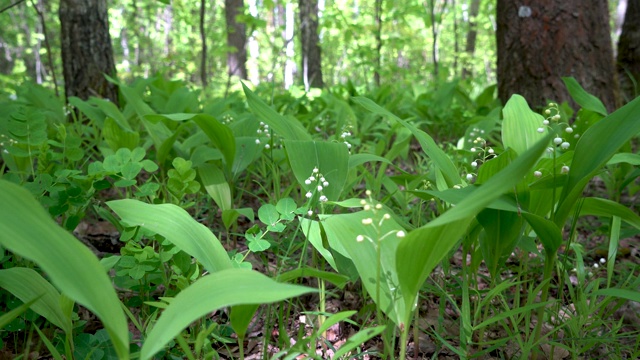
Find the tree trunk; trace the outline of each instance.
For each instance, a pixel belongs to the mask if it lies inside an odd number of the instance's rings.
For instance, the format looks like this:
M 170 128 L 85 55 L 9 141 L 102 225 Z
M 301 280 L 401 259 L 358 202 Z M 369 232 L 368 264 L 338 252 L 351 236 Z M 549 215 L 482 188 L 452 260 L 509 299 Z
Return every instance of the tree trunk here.
M 295 14 L 292 3 L 288 3 L 284 6 L 285 18 L 285 26 L 283 34 L 284 42 L 285 59 L 284 70 L 284 85 L 285 89 L 289 89 L 293 84 L 296 71 L 296 65 L 294 60 L 295 54 L 295 48 L 293 40 L 295 24 Z
M 471 65 L 472 61 L 475 51 L 477 35 L 477 17 L 479 13 L 480 0 L 471 0 L 471 3 L 469 11 L 469 29 L 467 33 L 466 41 L 465 50 L 467 57 L 464 68 L 463 67 L 462 77 L 465 78 L 473 76 L 473 71 Z
M 321 49 L 319 44 L 318 23 L 318 14 L 319 12 L 317 0 L 299 0 L 300 31 L 301 43 L 301 69 L 303 82 L 306 90 L 312 87 L 323 88 L 323 81 L 321 63 Z
M 375 12 L 374 16 L 375 24 L 375 42 L 376 44 L 374 78 L 375 85 L 379 87 L 380 85 L 381 58 L 382 40 L 381 36 L 382 30 L 382 0 L 375 0 Z
M 246 35 L 246 24 L 237 20 L 238 15 L 242 15 L 244 7 L 244 0 L 225 0 L 225 15 L 227 27 L 227 45 L 234 50 L 227 52 L 227 62 L 230 76 L 237 76 L 243 79 L 247 79 L 246 60 L 247 60 L 246 47 L 247 36 Z
M 497 48 L 498 54 L 497 65 L 499 98 L 505 103 L 513 93 L 521 94 L 535 107 L 544 105 L 549 100 L 561 102 L 571 100 L 560 77 L 572 76 L 589 92 L 601 99 L 610 112 L 617 108 L 617 88 L 615 78 L 612 44 L 609 27 L 609 16 L 607 0 L 546 0 L 525 2 L 530 6 L 508 0 L 497 0 Z
M 201 40 L 201 67 L 200 76 L 203 87 L 207 87 L 208 83 L 207 72 L 207 47 L 205 26 L 206 4 L 206 0 L 201 0 L 200 7 L 200 17 L 199 28 Z
M 640 4 L 637 0 L 628 2 L 618 46 L 617 69 L 622 94 L 624 102 L 628 102 L 637 96 L 638 81 L 640 81 Z
M 61 39 L 63 70 L 66 97 L 75 96 L 85 100 L 90 96 L 95 96 L 107 98 L 117 104 L 118 100 L 118 93 L 117 86 L 107 81 L 104 75 L 115 77 L 116 73 L 113 56 L 113 50 L 109 30 L 106 0 L 60 0 L 59 17 L 61 25 Z

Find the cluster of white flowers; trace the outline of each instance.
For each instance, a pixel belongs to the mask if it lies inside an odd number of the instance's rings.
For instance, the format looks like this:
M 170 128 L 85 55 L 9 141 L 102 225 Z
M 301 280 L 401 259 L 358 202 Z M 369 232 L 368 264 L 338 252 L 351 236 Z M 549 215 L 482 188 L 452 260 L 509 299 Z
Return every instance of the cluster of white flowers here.
M 235 119 L 229 114 L 225 114 L 222 116 L 222 120 L 221 122 L 226 125 L 228 125 Z
M 487 141 L 480 136 L 478 136 L 474 139 L 466 140 L 474 145 L 469 149 L 477 158 L 470 163 L 470 164 L 473 169 L 477 169 L 481 164 L 487 161 L 496 156 L 495 151 L 491 146 L 487 146 Z M 472 182 L 475 179 L 476 173 L 473 172 L 466 174 L 465 178 L 468 182 Z M 469 134 L 470 136 L 474 136 L 477 134 L 484 134 L 485 131 L 477 128 L 474 128 Z
M 540 127 L 536 130 L 540 133 L 545 133 L 545 128 L 551 128 L 550 126 L 551 122 L 557 123 L 558 125 L 565 126 L 564 132 L 568 134 L 573 134 L 574 128 L 565 123 L 560 123 L 561 117 L 559 110 L 558 104 L 553 102 L 548 105 L 549 107 L 543 112 L 547 117 L 543 121 L 543 127 Z M 558 134 L 553 140 L 555 145 L 560 147 L 565 150 L 570 147 L 570 143 L 563 138 Z M 575 134 L 574 137 L 578 138 L 580 134 Z M 549 153 L 553 151 L 552 147 L 550 151 L 548 148 Z
M 372 211 L 372 217 L 367 217 L 362 219 L 362 224 L 366 226 L 373 226 L 377 228 L 380 228 L 385 220 L 391 219 L 391 215 L 388 213 L 383 213 L 380 217 L 378 213 L 383 209 L 382 204 L 374 202 L 372 198 L 372 193 L 369 189 L 365 191 L 367 198 L 360 201 L 364 211 Z M 367 240 L 377 246 L 377 242 L 381 241 L 389 235 L 394 234 L 399 238 L 407 236 L 403 230 L 392 230 L 375 240 L 368 236 L 364 235 L 359 235 L 355 238 L 357 242 L 361 242 Z M 377 217 L 380 219 L 376 221 Z
M 262 121 L 258 124 L 260 124 L 259 128 L 256 131 L 259 137 L 255 139 L 255 143 L 257 144 L 261 144 L 261 143 L 260 137 L 266 137 L 268 141 L 271 137 L 271 132 L 268 124 L 263 123 Z M 271 145 L 267 142 L 264 146 L 265 149 L 270 149 Z
M 0 134 L 0 148 L 2 148 L 6 146 L 11 146 L 17 143 L 17 141 L 11 138 L 10 138 L 3 134 Z M 8 150 L 6 149 L 1 150 L 5 153 L 8 153 Z
M 323 193 L 326 188 L 330 185 L 326 178 L 319 171 L 318 167 L 314 167 L 310 176 L 304 181 L 306 185 L 313 185 L 315 190 L 309 190 L 305 195 L 306 198 L 310 200 L 313 198 L 315 191 L 319 194 L 318 200 L 322 203 L 327 202 L 328 198 Z M 313 215 L 313 211 L 308 209 L 308 215 L 311 216 Z
M 347 146 L 350 155 L 351 153 L 352 144 L 348 141 L 348 137 L 349 137 L 353 136 L 351 132 L 347 130 L 343 130 L 340 136 L 340 137 L 345 145 Z
M 551 102 L 543 113 L 547 116 L 543 121 L 543 127 L 540 127 L 536 130 L 540 133 L 545 133 L 545 127 L 554 130 L 550 125 L 552 121 L 561 126 L 565 126 L 564 131 L 567 134 L 573 134 L 574 128 L 565 123 L 560 123 L 561 117 L 558 105 L 559 104 Z M 571 144 L 558 134 L 557 133 L 553 140 L 554 145 L 564 150 L 568 150 Z M 565 174 L 569 172 L 570 168 L 564 164 L 561 169 L 561 173 Z M 539 179 L 543 174 L 541 170 L 537 170 L 532 174 Z M 551 146 L 545 150 L 549 153 L 555 152 L 556 148 Z M 574 137 L 578 138 L 580 134 L 575 134 Z

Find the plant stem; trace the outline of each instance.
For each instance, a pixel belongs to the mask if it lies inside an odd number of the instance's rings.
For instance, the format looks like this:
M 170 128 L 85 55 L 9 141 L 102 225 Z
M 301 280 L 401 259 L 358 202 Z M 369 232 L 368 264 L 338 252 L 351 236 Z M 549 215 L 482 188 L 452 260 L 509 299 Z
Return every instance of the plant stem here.
M 547 301 L 554 267 L 557 254 L 553 253 L 552 255 L 547 254 L 545 261 L 543 281 L 545 282 L 541 291 L 541 296 L 540 300 L 542 304 Z M 540 307 L 537 312 L 537 323 L 534 332 L 534 344 L 538 343 L 540 339 L 541 333 L 542 325 L 544 321 L 544 317 L 545 307 Z M 531 358 L 533 360 L 537 360 L 538 354 L 536 351 L 534 351 Z

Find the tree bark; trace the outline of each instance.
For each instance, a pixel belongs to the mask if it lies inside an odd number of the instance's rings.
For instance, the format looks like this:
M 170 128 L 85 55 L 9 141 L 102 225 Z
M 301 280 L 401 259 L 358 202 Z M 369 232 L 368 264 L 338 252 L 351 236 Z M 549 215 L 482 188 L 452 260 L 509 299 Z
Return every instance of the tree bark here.
M 375 58 L 374 81 L 376 86 L 380 86 L 381 57 L 382 41 L 381 35 L 382 31 L 382 7 L 383 5 L 382 0 L 375 0 L 375 12 L 374 16 L 375 24 L 375 39 L 376 47 Z
M 201 39 L 201 67 L 200 76 L 203 87 L 207 87 L 208 83 L 207 72 L 207 47 L 205 26 L 206 4 L 206 0 L 201 0 L 200 7 L 200 17 L 199 28 Z
M 65 97 L 76 96 L 82 99 L 86 99 L 90 96 L 104 97 L 118 104 L 118 90 L 116 85 L 107 81 L 104 75 L 115 77 L 116 71 L 113 56 L 113 50 L 109 30 L 106 0 L 60 0 L 59 17 L 61 25 L 61 38 L 63 69 L 63 73 L 65 81 Z
M 523 96 L 535 107 L 542 106 L 549 100 L 560 102 L 571 101 L 561 78 L 565 76 L 572 76 L 589 92 L 601 99 L 609 111 L 613 111 L 617 106 L 617 90 L 612 45 L 610 34 L 608 5 L 606 0 L 550 0 L 515 2 L 508 0 L 497 0 L 497 45 L 498 57 L 497 62 L 499 98 L 505 103 L 514 92 Z
M 246 60 L 247 62 L 246 45 L 247 39 L 245 23 L 238 21 L 237 17 L 243 13 L 244 5 L 244 0 L 225 0 L 225 16 L 227 27 L 227 45 L 232 49 L 227 54 L 227 63 L 230 76 L 237 76 L 243 79 L 247 79 Z
M 301 43 L 301 69 L 303 82 L 306 90 L 312 87 L 323 88 L 323 80 L 321 64 L 321 50 L 319 42 L 318 25 L 318 17 L 319 9 L 317 0 L 299 0 L 300 31 Z
M 637 96 L 638 81 L 640 81 L 640 3 L 637 0 L 628 2 L 618 46 L 617 69 L 622 94 L 624 102 L 628 102 Z
M 477 35 L 477 18 L 479 11 L 480 0 L 471 0 L 471 3 L 469 11 L 469 29 L 467 33 L 466 40 L 465 51 L 468 57 L 463 68 L 462 77 L 465 78 L 473 76 L 473 71 L 470 65 L 471 61 L 473 58 L 475 51 Z

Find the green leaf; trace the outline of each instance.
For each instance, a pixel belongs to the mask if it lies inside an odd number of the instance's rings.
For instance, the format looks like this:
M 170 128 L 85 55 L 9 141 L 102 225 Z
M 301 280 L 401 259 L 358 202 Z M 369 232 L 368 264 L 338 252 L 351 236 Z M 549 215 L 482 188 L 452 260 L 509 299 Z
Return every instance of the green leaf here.
M 15 267 L 10 269 L 0 270 L 0 287 L 5 289 L 24 302 L 27 302 L 32 299 L 38 298 L 31 307 L 32 310 L 39 314 L 64 331 L 69 337 L 71 334 L 72 326 L 71 319 L 63 313 L 60 304 L 60 294 L 52 285 L 33 269 Z
M 575 78 L 571 77 L 562 77 L 562 79 L 565 84 L 569 93 L 575 102 L 582 108 L 591 111 L 595 112 L 603 116 L 607 116 L 608 113 L 606 108 L 602 102 L 596 97 L 592 95 L 585 91 L 583 87 L 579 84 Z
M 640 96 L 593 125 L 581 136 L 575 148 L 574 155 L 566 185 L 564 186 L 556 212 L 555 220 L 557 224 L 562 225 L 570 214 L 575 203 L 581 197 L 583 189 L 589 181 L 623 145 L 640 132 L 640 121 L 636 121 L 640 115 Z
M 357 347 L 362 345 L 370 339 L 382 333 L 385 329 L 387 325 L 381 325 L 373 328 L 368 328 L 361 330 L 357 333 L 348 338 L 346 342 L 340 346 L 340 347 L 334 354 L 333 358 L 339 358 L 344 355 L 351 351 Z
M 297 279 L 302 278 L 309 277 L 313 277 L 324 280 L 333 284 L 337 287 L 342 289 L 349 281 L 349 277 L 339 274 L 332 272 L 324 271 L 309 267 L 300 267 L 293 270 L 280 274 L 276 279 L 277 281 L 282 282 L 290 282 Z
M 396 260 L 398 276 L 406 307 L 410 309 L 412 308 L 419 290 L 430 273 L 451 250 L 465 232 L 474 217 L 482 210 L 503 194 L 512 190 L 514 186 L 523 180 L 525 176 L 536 163 L 548 144 L 551 136 L 547 136 L 530 148 L 499 172 L 462 200 L 457 205 L 426 225 L 411 232 L 403 239 L 398 246 Z M 408 322 L 409 318 L 404 319 Z
M 448 188 L 452 187 L 462 182 L 458 171 L 450 158 L 435 142 L 433 138 L 407 121 L 401 119 L 392 113 L 378 105 L 368 98 L 362 97 L 354 97 L 353 101 L 373 113 L 396 121 L 411 131 L 420 144 L 423 150 L 431 159 L 444 176 Z
M 266 250 L 270 248 L 270 244 L 268 241 L 261 239 L 257 239 L 249 241 L 248 246 L 249 250 L 253 252 L 261 252 Z
M 503 109 L 502 138 L 504 147 L 513 149 L 517 154 L 521 154 L 545 137 L 545 133 L 538 133 L 537 129 L 543 126 L 544 118 L 530 109 L 525 99 L 521 95 L 514 94 L 508 101 Z
M 635 166 L 639 166 L 640 164 L 640 154 L 626 153 L 618 153 L 614 155 L 613 155 L 611 159 L 607 162 L 607 165 L 612 165 L 620 163 L 627 163 Z
M 120 302 L 110 280 L 94 254 L 76 238 L 57 225 L 40 205 L 24 188 L 0 179 L 0 242 L 5 248 L 38 264 L 62 293 L 84 306 L 97 315 L 103 323 L 108 332 L 115 349 L 121 359 L 129 359 L 129 335 L 126 319 L 120 307 Z
M 242 85 L 250 110 L 262 121 L 270 126 L 276 134 L 287 140 L 303 140 L 310 141 L 311 137 L 307 131 L 296 118 L 285 117 L 278 113 L 266 104 L 259 98 L 243 83 Z
M 3 329 L 23 313 L 27 311 L 33 303 L 34 303 L 38 300 L 38 296 L 9 311 L 0 316 L 0 330 Z
M 562 235 L 561 231 L 555 223 L 540 216 L 530 213 L 525 212 L 521 214 L 531 227 L 540 239 L 546 252 L 548 257 L 553 256 L 560 247 L 562 243 Z
M 157 322 L 148 334 L 141 350 L 140 357 L 143 360 L 149 359 L 159 351 L 170 341 L 192 322 L 218 309 L 229 306 L 238 305 L 273 303 L 289 298 L 299 296 L 306 293 L 315 292 L 315 289 L 294 285 L 278 283 L 259 273 L 253 271 L 241 269 L 226 269 L 201 278 L 177 295 L 163 312 Z
M 392 162 L 386 158 L 379 156 L 371 154 L 362 153 L 360 154 L 354 154 L 350 155 L 349 160 L 349 169 L 352 169 L 358 166 L 368 162 L 375 162 L 373 161 L 382 162 L 388 164 L 392 164 Z
M 305 181 L 313 174 L 317 179 L 321 173 L 329 184 L 328 186 L 323 186 L 322 193 L 330 200 L 338 200 L 343 190 L 347 177 L 349 156 L 347 146 L 341 143 L 307 141 L 300 141 L 286 140 L 284 143 L 292 170 L 300 186 L 307 191 L 316 192 L 318 185 L 323 185 L 316 180 L 307 185 Z M 318 169 L 318 174 L 313 173 L 314 168 Z
M 231 190 L 229 185 L 225 178 L 224 174 L 221 169 L 214 165 L 206 163 L 198 168 L 198 173 L 202 182 L 202 184 L 209 195 L 223 212 L 231 209 L 232 207 Z
M 479 212 L 476 218 L 480 224 L 484 228 L 484 232 L 480 238 L 480 249 L 488 269 L 495 279 L 499 275 L 499 271 L 508 257 L 512 252 L 521 234 L 523 221 L 521 216 L 515 212 L 498 210 L 487 208 Z
M 292 221 L 295 217 L 295 212 L 297 208 L 295 201 L 291 198 L 283 198 L 278 201 L 276 205 L 276 209 L 280 215 L 283 220 Z
M 321 224 L 325 231 L 328 239 L 340 243 L 344 248 L 355 265 L 365 287 L 372 299 L 383 312 L 388 315 L 391 320 L 399 326 L 412 310 L 405 307 L 405 303 L 401 299 L 401 294 L 398 290 L 399 279 L 396 270 L 396 251 L 399 241 L 396 235 L 398 231 L 404 229 L 391 218 L 383 221 L 381 226 L 376 227 L 383 214 L 374 215 L 372 211 L 362 211 L 355 213 L 330 216 L 323 220 Z M 366 225 L 362 221 L 367 218 L 372 218 L 376 226 L 372 224 Z M 380 266 L 380 284 L 377 283 L 378 266 Z M 364 241 L 357 241 L 358 236 L 364 236 Z M 384 239 L 380 240 L 384 235 Z
M 179 113 L 175 114 L 155 115 L 148 115 L 147 118 L 155 120 L 165 118 L 174 121 L 180 121 L 193 120 L 207 136 L 216 148 L 218 148 L 223 155 L 228 169 L 230 169 L 234 160 L 236 149 L 235 138 L 230 128 L 227 126 L 221 123 L 213 116 L 205 114 L 192 114 Z
M 276 206 L 269 204 L 265 204 L 260 207 L 258 211 L 258 217 L 262 223 L 273 226 L 277 223 L 280 217 L 280 214 L 277 210 Z
M 160 235 L 184 251 L 197 259 L 211 273 L 232 267 L 231 261 L 228 256 L 226 251 L 216 237 L 209 229 L 195 220 L 183 209 L 178 206 L 171 204 L 150 205 L 133 199 L 124 199 L 106 202 L 108 206 L 118 215 L 127 226 L 138 226 Z
M 580 207 L 580 216 L 591 215 L 607 217 L 616 216 L 638 229 L 640 229 L 640 216 L 629 208 L 619 203 L 609 200 L 601 198 L 587 197 L 589 198 L 583 198 L 583 201 Z
M 338 267 L 330 250 L 324 247 L 323 242 L 322 235 L 319 222 L 300 217 L 299 219 L 301 228 L 303 232 L 307 239 L 318 252 L 327 262 L 334 270 L 338 271 Z M 346 249 L 344 252 L 346 253 Z
M 593 296 L 607 296 L 620 298 L 636 302 L 640 302 L 640 291 L 626 289 L 612 288 L 603 289 L 597 290 L 592 293 Z
M 137 132 L 129 131 L 125 130 L 112 119 L 108 117 L 105 120 L 102 129 L 102 135 L 109 146 L 114 151 L 120 148 L 127 148 L 132 149 L 139 145 L 140 139 L 140 134 Z

